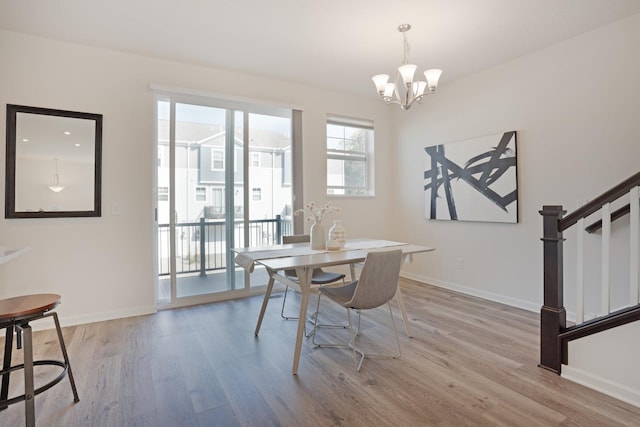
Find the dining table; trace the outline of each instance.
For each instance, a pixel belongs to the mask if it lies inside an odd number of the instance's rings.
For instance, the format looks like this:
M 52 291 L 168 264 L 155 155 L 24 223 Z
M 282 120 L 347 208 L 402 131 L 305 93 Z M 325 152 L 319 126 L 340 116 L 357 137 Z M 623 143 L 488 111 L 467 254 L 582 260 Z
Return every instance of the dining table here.
M 264 267 L 268 273 L 269 278 L 254 334 L 258 336 L 275 281 L 299 290 L 301 297 L 292 370 L 293 374 L 297 376 L 300 360 L 301 349 L 305 334 L 305 325 L 307 314 L 307 308 L 312 288 L 311 284 L 313 269 L 320 268 L 349 265 L 351 280 L 356 280 L 356 267 L 365 261 L 368 252 L 401 249 L 403 256 L 403 262 L 410 262 L 415 254 L 433 251 L 436 248 L 394 241 L 368 238 L 348 239 L 346 244 L 338 250 L 311 249 L 309 243 L 282 244 L 278 245 L 258 247 L 235 248 L 231 249 L 236 255 L 235 262 L 251 274 L 257 265 Z M 406 331 L 410 338 L 412 335 L 402 293 L 398 284 L 395 297 L 401 312 Z M 284 270 L 292 270 L 296 272 L 297 280 L 293 280 L 285 276 Z

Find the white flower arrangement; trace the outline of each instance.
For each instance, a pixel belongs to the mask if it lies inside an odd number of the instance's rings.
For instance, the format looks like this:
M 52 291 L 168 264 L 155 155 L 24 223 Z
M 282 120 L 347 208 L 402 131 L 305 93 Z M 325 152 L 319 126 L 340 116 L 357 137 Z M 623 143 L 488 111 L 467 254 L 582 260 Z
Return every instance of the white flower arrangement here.
M 320 206 L 316 206 L 314 202 L 310 201 L 311 202 L 305 204 L 303 209 L 299 209 L 294 212 L 294 215 L 297 216 L 301 214 L 306 214 L 306 221 L 310 221 L 321 222 L 324 217 L 329 214 L 336 212 L 336 213 L 341 211 L 340 208 L 333 206 L 331 202 L 329 202 L 325 205 L 321 207 Z

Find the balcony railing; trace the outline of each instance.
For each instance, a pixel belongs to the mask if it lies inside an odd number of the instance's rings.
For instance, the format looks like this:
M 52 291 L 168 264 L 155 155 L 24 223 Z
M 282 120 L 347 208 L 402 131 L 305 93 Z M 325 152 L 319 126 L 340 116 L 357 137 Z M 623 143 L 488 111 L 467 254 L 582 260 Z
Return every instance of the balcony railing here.
M 213 220 L 208 220 L 201 218 L 199 222 L 183 223 L 176 224 L 176 274 L 189 273 L 200 273 L 203 277 L 207 271 L 225 270 L 227 262 L 227 228 L 230 222 L 223 219 Z M 281 243 L 283 235 L 293 234 L 293 225 L 291 219 L 282 219 L 278 214 L 274 219 L 249 220 L 249 246 L 267 246 Z M 170 271 L 169 249 L 170 245 L 170 224 L 158 224 L 158 270 L 160 276 L 169 275 Z M 244 241 L 244 222 L 235 220 L 233 224 L 233 231 L 235 246 L 241 246 Z

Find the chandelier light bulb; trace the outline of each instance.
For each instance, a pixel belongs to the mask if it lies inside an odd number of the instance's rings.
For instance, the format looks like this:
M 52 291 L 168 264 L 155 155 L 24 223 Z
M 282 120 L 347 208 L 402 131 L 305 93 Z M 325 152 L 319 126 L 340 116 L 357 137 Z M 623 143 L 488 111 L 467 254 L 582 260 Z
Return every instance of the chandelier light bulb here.
M 383 96 L 386 97 L 392 97 L 394 93 L 395 89 L 395 84 L 393 83 L 387 83 L 385 88 Z
M 424 72 L 425 78 L 427 82 L 430 93 L 431 92 L 435 91 L 437 87 L 439 79 L 442 73 L 442 69 L 431 69 Z
M 406 64 L 399 67 L 398 70 L 406 86 L 410 86 L 413 81 L 414 75 L 417 68 L 417 66 L 413 64 Z
M 376 86 L 377 91 L 379 94 L 384 93 L 384 92 L 386 88 L 389 77 L 389 75 L 387 74 L 380 74 L 372 77 L 373 81 Z

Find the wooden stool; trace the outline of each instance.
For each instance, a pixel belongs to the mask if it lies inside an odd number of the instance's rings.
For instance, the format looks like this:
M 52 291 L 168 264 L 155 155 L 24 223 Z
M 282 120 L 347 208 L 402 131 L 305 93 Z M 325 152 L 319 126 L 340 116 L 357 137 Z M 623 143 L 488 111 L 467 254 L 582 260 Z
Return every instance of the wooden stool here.
M 0 410 L 6 409 L 9 405 L 20 402 L 25 400 L 26 426 L 35 426 L 35 416 L 34 397 L 58 383 L 68 374 L 75 402 L 79 400 L 65 344 L 56 312 L 50 311 L 59 304 L 61 297 L 56 294 L 35 294 L 0 300 L 0 328 L 6 329 L 3 367 L 0 373 L 2 377 L 0 392 Z M 33 361 L 32 331 L 29 322 L 49 316 L 53 316 L 64 361 L 52 360 Z M 62 372 L 55 378 L 46 384 L 34 390 L 34 381 L 33 366 L 52 365 L 63 368 Z M 25 394 L 8 399 L 9 381 L 10 373 L 20 369 L 24 370 Z M 17 349 L 21 349 L 24 343 L 24 363 L 19 365 L 11 366 L 13 337 L 15 329 L 17 340 Z

